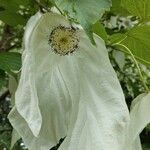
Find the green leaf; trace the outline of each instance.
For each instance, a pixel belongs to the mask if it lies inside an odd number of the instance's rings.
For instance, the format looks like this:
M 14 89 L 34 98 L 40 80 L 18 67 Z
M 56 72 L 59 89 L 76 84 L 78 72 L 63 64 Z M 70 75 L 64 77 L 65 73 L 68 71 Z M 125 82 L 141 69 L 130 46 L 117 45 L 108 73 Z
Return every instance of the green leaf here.
M 55 1 L 58 7 L 62 10 L 68 13 L 70 17 L 78 21 L 83 27 L 90 39 L 93 44 L 95 43 L 93 37 L 92 25 L 96 23 L 102 16 L 107 9 L 108 11 L 111 5 L 111 1 L 109 0 L 75 0 L 57 0 Z
M 121 6 L 121 0 L 112 0 L 112 6 L 110 11 L 114 14 L 119 15 L 117 14 L 124 16 L 130 15 L 129 14 L 129 13 L 126 9 Z
M 1 69 L 8 72 L 9 73 L 11 73 L 13 71 L 19 71 L 21 67 L 21 55 L 20 53 L 12 52 L 3 52 L 5 53 L 0 53 L 0 69 Z
M 127 53 L 129 52 L 124 48 L 115 44 L 119 42 L 119 43 L 124 45 L 128 48 L 130 49 L 130 50 L 137 59 L 141 61 L 140 62 L 146 65 L 150 65 L 150 40 L 149 42 L 150 36 L 150 26 L 146 25 L 142 26 L 137 26 L 128 31 L 126 34 L 115 34 L 111 36 L 110 36 L 109 40 L 110 38 L 111 45 L 113 45 L 123 51 Z
M 0 0 L 0 9 L 1 7 L 0 16 L 0 20 L 1 20 L 6 23 L 12 26 L 15 26 L 19 24 L 23 24 L 24 25 L 26 21 L 26 19 L 21 15 L 20 15 L 18 11 L 19 11 L 19 6 L 23 5 L 24 6 L 26 7 L 29 3 L 29 1 L 27 0 Z
M 105 27 L 99 22 L 101 21 L 97 21 L 93 26 L 93 32 L 97 34 L 99 36 L 105 41 L 107 41 L 107 34 L 105 30 Z
M 1 12 L 0 13 L 0 19 L 7 24 L 11 25 L 9 26 L 14 26 L 20 24 L 25 24 L 25 19 L 23 19 L 20 15 L 15 13 L 11 13 L 10 11 L 3 11 Z
M 150 0 L 122 0 L 122 7 L 123 7 L 128 10 L 131 14 L 137 16 L 142 20 L 147 19 L 145 18 L 149 18 L 150 20 Z

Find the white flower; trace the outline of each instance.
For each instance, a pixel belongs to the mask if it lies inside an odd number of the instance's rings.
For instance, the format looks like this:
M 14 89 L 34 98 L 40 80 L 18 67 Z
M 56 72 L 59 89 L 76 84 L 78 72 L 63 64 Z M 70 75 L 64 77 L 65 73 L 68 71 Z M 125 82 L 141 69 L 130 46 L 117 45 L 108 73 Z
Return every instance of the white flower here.
M 139 135 L 144 128 L 145 127 L 146 127 L 149 122 L 150 124 L 150 108 L 149 110 L 150 102 L 150 91 L 149 93 L 145 93 L 141 94 L 135 98 L 132 102 L 130 114 L 130 122 L 128 127 L 127 136 L 124 148 L 123 150 L 142 150 L 140 142 Z M 127 146 L 128 144 L 128 148 Z
M 15 101 L 15 106 L 9 115 L 10 122 L 23 139 L 27 147 L 32 150 L 48 150 L 55 145 L 62 138 L 66 137 L 59 149 L 60 150 L 122 150 L 125 139 L 125 133 L 129 118 L 128 110 L 125 102 L 123 93 L 115 73 L 110 63 L 104 41 L 94 34 L 94 36 L 97 46 L 93 46 L 83 30 L 72 27 L 68 21 L 63 16 L 52 13 L 48 13 L 41 15 L 38 13 L 30 19 L 26 27 L 24 39 L 24 45 L 23 64 L 21 76 L 18 88 L 16 92 Z

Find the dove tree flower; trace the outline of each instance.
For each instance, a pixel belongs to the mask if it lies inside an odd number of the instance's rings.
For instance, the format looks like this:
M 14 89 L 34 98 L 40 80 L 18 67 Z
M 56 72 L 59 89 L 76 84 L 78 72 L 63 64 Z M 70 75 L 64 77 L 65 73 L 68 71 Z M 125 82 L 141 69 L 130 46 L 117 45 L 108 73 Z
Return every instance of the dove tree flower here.
M 22 59 L 23 65 L 20 80 L 15 97 L 15 105 L 9 115 L 9 119 L 14 128 L 22 138 L 28 148 L 32 150 L 48 150 L 58 143 L 61 138 L 65 138 L 59 149 L 60 150 L 122 150 L 123 148 L 126 136 L 125 133 L 129 123 L 129 115 L 122 90 L 115 72 L 110 63 L 104 41 L 96 35 L 94 35 L 96 46 L 92 45 L 84 31 L 72 26 L 66 18 L 56 13 L 48 13 L 42 14 L 38 13 L 30 19 L 26 27 L 24 37 L 24 50 Z
M 130 113 L 130 122 L 127 131 L 126 136 L 127 134 L 125 145 L 123 150 L 142 150 L 139 138 L 139 135 L 144 128 L 145 127 L 146 127 L 149 122 L 150 124 L 150 108 L 149 110 L 150 102 L 150 92 L 141 94 L 138 96 L 132 101 Z

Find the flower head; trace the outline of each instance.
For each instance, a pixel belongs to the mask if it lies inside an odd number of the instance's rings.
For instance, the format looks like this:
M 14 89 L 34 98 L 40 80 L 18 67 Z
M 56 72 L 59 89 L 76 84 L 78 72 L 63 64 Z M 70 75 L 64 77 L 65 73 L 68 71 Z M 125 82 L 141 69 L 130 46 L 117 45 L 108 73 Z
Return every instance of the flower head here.
M 16 130 L 23 139 L 27 148 L 34 150 L 48 150 L 52 147 L 57 144 L 60 139 L 66 137 L 59 149 L 62 150 L 111 150 L 121 150 L 124 142 L 124 132 L 126 128 L 128 120 L 128 110 L 126 105 L 121 87 L 114 71 L 110 63 L 104 41 L 102 39 L 95 35 L 94 36 L 97 46 L 93 46 L 84 31 L 81 29 L 76 30 L 63 16 L 53 13 L 47 13 L 40 16 L 36 14 L 35 16 L 30 19 L 27 25 L 24 38 L 24 45 L 23 64 L 21 76 L 15 98 L 15 106 L 9 116 L 10 121 Z
M 55 28 L 54 28 L 51 33 L 49 38 L 49 42 L 51 46 L 53 51 L 58 54 L 62 55 L 66 55 L 70 53 L 73 53 L 78 47 L 79 37 L 77 36 L 77 32 L 75 28 L 71 27 L 59 26 Z

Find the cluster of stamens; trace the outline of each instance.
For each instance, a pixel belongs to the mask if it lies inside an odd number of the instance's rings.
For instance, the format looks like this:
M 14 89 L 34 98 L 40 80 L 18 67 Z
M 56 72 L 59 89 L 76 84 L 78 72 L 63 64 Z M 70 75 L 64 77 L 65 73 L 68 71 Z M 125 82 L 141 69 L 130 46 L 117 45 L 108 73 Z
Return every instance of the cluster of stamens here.
M 69 54 L 69 53 L 73 53 L 78 47 L 79 39 L 77 35 L 77 29 L 76 29 L 73 27 L 57 26 L 59 27 L 54 28 L 51 33 L 49 39 L 49 43 L 51 47 L 52 50 L 57 54 L 64 55 L 62 56 Z

